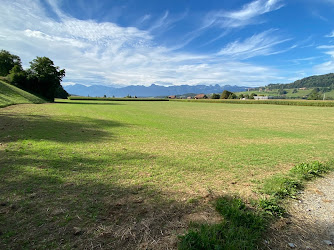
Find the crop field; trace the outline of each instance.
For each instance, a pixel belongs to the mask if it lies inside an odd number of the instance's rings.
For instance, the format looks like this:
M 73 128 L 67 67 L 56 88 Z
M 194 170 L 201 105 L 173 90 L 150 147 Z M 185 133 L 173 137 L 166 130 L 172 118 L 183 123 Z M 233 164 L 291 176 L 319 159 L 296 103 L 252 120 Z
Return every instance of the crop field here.
M 176 248 L 178 240 L 177 236 L 184 233 L 191 221 L 212 223 L 219 219 L 210 203 L 212 198 L 224 194 L 237 194 L 245 198 L 257 198 L 257 185 L 277 173 L 285 173 L 296 164 L 317 160 L 324 162 L 334 159 L 334 107 L 320 107 L 238 104 L 183 102 L 144 102 L 62 101 L 52 104 L 26 104 L 0 108 L 0 249 L 76 248 L 130 248 Z

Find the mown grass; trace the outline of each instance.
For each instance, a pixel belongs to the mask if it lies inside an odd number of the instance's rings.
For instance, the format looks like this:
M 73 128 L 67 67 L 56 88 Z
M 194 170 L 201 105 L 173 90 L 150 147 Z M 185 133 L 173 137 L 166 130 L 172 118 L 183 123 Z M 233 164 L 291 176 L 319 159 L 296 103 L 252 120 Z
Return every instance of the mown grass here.
M 259 100 L 249 99 L 245 100 L 235 99 L 202 99 L 198 100 L 194 99 L 173 99 L 169 101 L 190 102 L 215 103 L 236 104 L 260 104 L 279 105 L 300 106 L 309 106 L 330 107 L 334 107 L 334 101 L 333 101 L 325 100 L 327 101 L 319 100 L 291 100 L 277 99 Z
M 217 210 L 223 218 L 222 223 L 211 225 L 207 224 L 193 225 L 189 232 L 180 238 L 179 249 L 257 249 L 263 244 L 261 241 L 268 227 L 277 217 L 281 217 L 285 214 L 285 210 L 281 205 L 285 198 L 295 198 L 298 191 L 302 189 L 305 182 L 317 177 L 319 177 L 333 169 L 333 162 L 329 162 L 325 164 L 318 162 L 302 163 L 295 166 L 287 173 L 276 175 L 265 180 L 261 187 L 261 192 L 268 195 L 267 197 L 251 201 L 252 206 L 246 205 L 244 201 L 238 197 L 226 196 L 219 198 L 215 201 Z
M 125 98 L 121 98 L 97 97 L 91 97 L 73 96 L 69 96 L 68 99 L 71 100 L 83 100 L 100 101 L 169 101 L 169 99 L 163 98 Z
M 27 92 L 7 83 L 0 81 L 0 108 L 5 107 L 10 105 L 28 103 L 33 103 L 37 104 L 41 103 L 45 103 L 46 101 L 34 95 Z
M 0 109 L 0 175 L 3 180 L 0 184 L 0 201 L 4 205 L 0 207 L 1 248 L 70 248 L 91 245 L 106 248 L 129 248 L 140 245 L 149 247 L 174 246 L 170 239 L 183 232 L 186 224 L 185 215 L 205 205 L 204 200 L 212 193 L 217 195 L 238 193 L 242 197 L 253 197 L 259 195 L 252 192 L 262 180 L 279 173 L 286 173 L 296 164 L 306 161 L 328 161 L 334 157 L 334 120 L 332 108 L 264 105 L 170 102 L 118 102 L 69 101 L 62 103 L 39 105 L 20 105 Z M 81 227 L 84 231 L 76 236 L 73 232 L 74 227 Z

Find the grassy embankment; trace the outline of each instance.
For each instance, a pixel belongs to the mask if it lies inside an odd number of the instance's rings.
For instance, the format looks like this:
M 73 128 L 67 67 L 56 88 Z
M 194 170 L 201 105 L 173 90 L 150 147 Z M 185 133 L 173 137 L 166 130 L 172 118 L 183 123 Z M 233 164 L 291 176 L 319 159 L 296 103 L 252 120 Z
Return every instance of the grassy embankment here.
M 4 82 L 0 80 L 0 108 L 15 104 L 34 103 L 34 104 L 45 103 L 46 101 L 36 96 L 18 88 L 14 86 Z
M 287 173 L 296 163 L 316 161 L 326 162 L 334 158 L 334 125 L 333 108 L 288 106 L 173 102 L 118 102 L 68 101 L 54 104 L 14 106 L 0 109 L 0 174 L 1 178 L 0 191 L 0 248 L 70 248 L 88 246 L 109 248 L 154 247 L 175 246 L 178 234 L 184 233 L 190 220 L 200 221 L 207 214 L 206 221 L 216 217 L 214 211 L 210 210 L 210 199 L 219 195 L 237 194 L 246 199 L 257 198 L 258 194 L 252 191 L 274 174 Z

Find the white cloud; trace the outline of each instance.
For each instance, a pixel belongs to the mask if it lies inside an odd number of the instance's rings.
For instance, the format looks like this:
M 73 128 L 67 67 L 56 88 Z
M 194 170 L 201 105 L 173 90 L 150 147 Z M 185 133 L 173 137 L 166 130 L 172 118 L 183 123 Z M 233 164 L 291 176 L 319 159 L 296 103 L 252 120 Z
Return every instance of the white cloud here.
M 322 45 L 317 47 L 318 49 L 322 49 L 326 51 L 322 52 L 328 56 L 326 57 L 330 56 L 329 57 L 326 62 L 319 64 L 314 67 L 315 72 L 318 74 L 325 74 L 330 72 L 334 72 L 334 46 L 332 45 Z
M 99 23 L 92 20 L 80 20 L 66 15 L 59 9 L 56 2 L 49 2 L 59 19 L 55 20 L 48 16 L 48 11 L 44 10 L 37 2 L 2 0 L 2 7 L 0 11 L 0 47 L 20 56 L 25 66 L 37 56 L 48 56 L 54 61 L 56 65 L 66 69 L 64 84 L 82 83 L 87 85 L 98 84 L 116 84 L 121 85 L 138 84 L 149 85 L 156 82 L 172 83 L 176 85 L 185 84 L 214 84 L 218 83 L 257 86 L 281 80 L 277 71 L 269 67 L 243 63 L 237 60 L 239 56 L 244 57 L 274 53 L 272 49 L 274 45 L 284 42 L 277 37 L 270 38 L 267 31 L 254 36 L 242 42 L 236 42 L 228 45 L 220 51 L 220 55 L 176 52 L 169 48 L 157 45 L 152 30 L 180 20 L 182 16 L 171 21 L 166 21 L 169 15 L 167 11 L 151 28 L 151 32 L 133 27 L 121 27 L 114 23 L 106 22 Z M 240 12 L 234 12 L 224 13 L 229 20 L 249 20 L 259 14 L 274 10 L 280 7 L 279 1 L 268 1 L 258 0 L 242 8 Z M 222 54 L 230 56 L 222 59 Z
M 283 39 L 279 37 L 273 35 L 273 30 L 268 30 L 261 33 L 252 36 L 248 38 L 243 41 L 235 41 L 230 43 L 222 49 L 220 50 L 219 55 L 232 56 L 230 57 L 236 58 L 245 59 L 257 56 L 261 56 L 280 53 L 286 51 L 280 51 L 274 50 L 274 46 L 285 42 L 290 40 L 288 39 Z
M 331 33 L 325 36 L 325 37 L 334 38 L 334 31 L 331 32 Z
M 204 26 L 207 27 L 214 25 L 219 26 L 223 28 L 232 28 L 244 26 L 248 25 L 253 23 L 257 17 L 266 13 L 274 11 L 280 9 L 283 5 L 280 0 L 257 0 L 245 5 L 239 10 L 235 11 L 227 11 L 223 10 L 214 12 L 209 14 L 205 20 Z

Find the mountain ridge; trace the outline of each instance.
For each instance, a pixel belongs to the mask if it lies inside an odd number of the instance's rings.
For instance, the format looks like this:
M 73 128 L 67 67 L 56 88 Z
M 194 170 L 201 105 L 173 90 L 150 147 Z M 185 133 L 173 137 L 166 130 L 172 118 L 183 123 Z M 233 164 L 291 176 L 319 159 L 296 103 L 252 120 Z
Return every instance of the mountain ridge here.
M 123 97 L 128 95 L 140 97 L 152 97 L 161 96 L 178 95 L 182 95 L 188 93 L 194 93 L 198 94 L 201 93 L 205 94 L 216 93 L 220 93 L 225 90 L 233 92 L 245 91 L 249 87 L 243 86 L 235 86 L 227 85 L 221 86 L 217 84 L 215 85 L 191 85 L 167 86 L 162 86 L 154 84 L 149 86 L 137 85 L 132 85 L 120 88 L 110 87 L 101 85 L 97 85 L 87 86 L 79 84 L 65 86 L 64 89 L 70 94 L 75 95 L 97 97 L 107 96 L 108 97 Z

